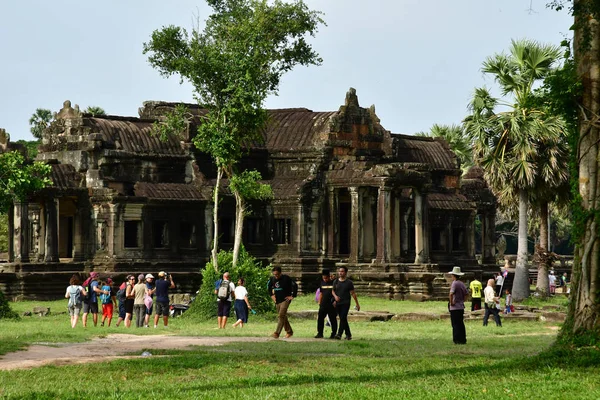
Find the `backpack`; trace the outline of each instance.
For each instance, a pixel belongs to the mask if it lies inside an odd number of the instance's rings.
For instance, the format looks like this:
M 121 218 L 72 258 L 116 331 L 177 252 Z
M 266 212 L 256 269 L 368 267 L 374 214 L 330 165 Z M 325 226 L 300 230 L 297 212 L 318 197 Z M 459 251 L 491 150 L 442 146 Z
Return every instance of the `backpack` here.
M 119 289 L 116 294 L 116 297 L 119 302 L 125 302 L 126 300 L 126 288 L 122 288 L 124 289 Z
M 112 289 L 109 289 L 108 292 L 108 294 L 104 294 L 104 293 L 100 295 L 100 299 L 102 303 L 103 304 L 107 304 L 111 303 L 111 293 Z
M 217 292 L 217 296 L 219 300 L 228 300 L 229 297 L 231 292 L 230 286 L 230 282 L 226 280 L 222 280 L 219 287 Z
M 69 287 L 69 300 L 68 305 L 69 307 L 74 306 L 78 305 L 76 304 L 81 304 L 82 300 L 81 290 L 80 290 L 78 286 L 73 285 Z
M 84 303 L 85 302 L 89 302 L 91 300 L 92 290 L 92 283 L 94 280 L 90 278 L 89 278 L 84 282 L 83 286 L 86 292 L 86 294 L 83 298 Z

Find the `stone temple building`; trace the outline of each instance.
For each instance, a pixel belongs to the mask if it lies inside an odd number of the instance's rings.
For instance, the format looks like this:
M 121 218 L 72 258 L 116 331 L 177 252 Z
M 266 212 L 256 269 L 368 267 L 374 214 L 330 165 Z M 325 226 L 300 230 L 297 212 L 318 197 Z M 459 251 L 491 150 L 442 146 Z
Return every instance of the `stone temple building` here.
M 321 269 L 345 265 L 361 293 L 400 299 L 446 299 L 449 285 L 443 273 L 455 265 L 478 275 L 494 261 L 494 225 L 496 201 L 476 167 L 462 177 L 459 162 L 444 140 L 391 133 L 381 125 L 374 108 L 361 108 L 355 90 L 351 88 L 338 111 L 316 112 L 303 108 L 268 110 L 269 121 L 263 132 L 264 141 L 248 148 L 240 167 L 258 169 L 275 194 L 271 201 L 252 204 L 252 213 L 245 220 L 244 245 L 251 254 L 266 262 L 282 266 L 307 291 L 315 288 Z M 137 117 L 93 116 L 81 112 L 67 100 L 44 136 L 37 158 L 51 164 L 53 185 L 15 205 L 9 216 L 10 238 L 9 264 L 0 265 L 0 286 L 12 297 L 61 297 L 71 273 L 95 270 L 118 278 L 128 273 L 167 271 L 177 275 L 181 290 L 194 292 L 201 282 L 200 269 L 209 258 L 212 236 L 212 193 L 217 169 L 209 156 L 195 150 L 190 141 L 205 111 L 194 105 L 187 105 L 193 116 L 184 135 L 161 141 L 152 128 L 176 103 L 145 102 Z M 219 215 L 220 242 L 223 248 L 232 247 L 234 228 L 234 201 L 225 184 Z M 476 242 L 476 220 L 482 233 Z M 478 263 L 476 248 L 482 253 Z

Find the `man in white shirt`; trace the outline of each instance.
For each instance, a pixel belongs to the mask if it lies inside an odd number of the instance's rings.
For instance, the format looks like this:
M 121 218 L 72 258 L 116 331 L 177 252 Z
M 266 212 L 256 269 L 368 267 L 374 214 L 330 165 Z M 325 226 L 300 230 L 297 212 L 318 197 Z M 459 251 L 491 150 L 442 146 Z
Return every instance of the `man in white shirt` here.
M 484 289 L 485 303 L 485 312 L 483 322 L 483 326 L 487 326 L 490 313 L 494 315 L 494 319 L 498 327 L 502 326 L 499 314 L 499 310 L 497 306 L 497 302 L 499 301 L 499 297 L 496 297 L 494 291 L 494 279 L 489 279 L 486 288 Z

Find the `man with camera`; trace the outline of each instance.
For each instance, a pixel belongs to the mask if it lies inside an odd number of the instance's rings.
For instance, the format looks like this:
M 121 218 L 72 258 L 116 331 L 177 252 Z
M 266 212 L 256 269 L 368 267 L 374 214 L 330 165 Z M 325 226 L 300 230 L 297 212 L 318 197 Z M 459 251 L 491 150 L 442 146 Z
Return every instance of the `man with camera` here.
M 164 326 L 167 327 L 168 325 L 169 311 L 169 289 L 172 289 L 176 287 L 172 277 L 173 276 L 161 270 L 158 275 L 159 279 L 156 283 L 155 289 L 156 299 L 154 323 L 154 328 L 157 328 L 158 323 L 160 315 L 164 316 L 163 317 Z

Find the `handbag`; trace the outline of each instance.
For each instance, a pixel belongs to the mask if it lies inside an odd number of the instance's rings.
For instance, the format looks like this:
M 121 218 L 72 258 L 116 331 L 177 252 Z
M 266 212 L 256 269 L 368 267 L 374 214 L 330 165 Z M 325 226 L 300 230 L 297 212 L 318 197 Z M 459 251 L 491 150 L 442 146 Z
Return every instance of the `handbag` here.
M 145 295 L 144 299 L 144 303 L 147 309 L 151 309 L 153 304 L 153 301 L 151 296 Z

